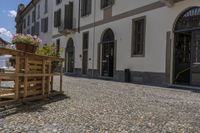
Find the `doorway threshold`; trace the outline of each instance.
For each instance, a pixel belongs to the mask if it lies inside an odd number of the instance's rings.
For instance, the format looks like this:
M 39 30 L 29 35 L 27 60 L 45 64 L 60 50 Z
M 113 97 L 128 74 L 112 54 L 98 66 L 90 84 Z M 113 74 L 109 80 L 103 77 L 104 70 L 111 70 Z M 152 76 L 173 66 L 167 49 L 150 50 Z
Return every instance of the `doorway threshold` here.
M 113 80 L 115 78 L 111 77 L 102 76 L 98 77 L 101 79 L 108 80 Z
M 171 83 L 170 87 L 179 88 L 189 90 L 200 90 L 200 86 L 184 85 L 172 84 Z

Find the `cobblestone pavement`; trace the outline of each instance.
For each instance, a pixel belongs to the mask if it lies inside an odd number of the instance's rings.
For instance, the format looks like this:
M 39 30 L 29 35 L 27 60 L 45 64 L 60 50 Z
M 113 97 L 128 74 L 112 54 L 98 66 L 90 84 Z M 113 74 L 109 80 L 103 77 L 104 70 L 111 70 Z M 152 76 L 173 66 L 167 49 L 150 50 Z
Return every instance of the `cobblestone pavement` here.
M 175 133 L 173 132 L 182 133 L 196 133 L 200 132 L 200 93 L 190 91 L 156 87 L 140 85 L 121 83 L 116 82 L 99 80 L 67 77 L 64 77 L 64 87 L 65 93 L 71 98 L 56 98 L 53 100 L 46 100 L 39 102 L 21 106 L 18 108 L 16 113 L 0 119 L 0 133 L 7 133 L 23 132 L 34 133 L 74 133 L 85 132 L 98 133 L 96 132 L 105 133 L 116 132 L 125 133 L 129 132 L 138 133 Z

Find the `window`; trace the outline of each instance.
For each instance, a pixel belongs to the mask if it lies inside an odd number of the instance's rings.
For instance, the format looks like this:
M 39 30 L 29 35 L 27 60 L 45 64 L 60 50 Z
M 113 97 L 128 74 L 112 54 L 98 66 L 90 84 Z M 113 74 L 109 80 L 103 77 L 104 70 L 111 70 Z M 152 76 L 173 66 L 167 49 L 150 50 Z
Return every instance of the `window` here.
M 44 11 L 45 15 L 48 11 L 48 0 L 45 0 L 45 4 Z
M 73 29 L 73 2 L 69 2 L 69 4 L 65 5 L 65 10 L 64 23 L 64 27 L 68 29 Z
M 82 0 L 81 3 L 81 16 L 84 17 L 82 16 L 86 16 L 90 14 L 91 14 L 92 2 L 91 0 Z
M 23 28 L 26 29 L 26 19 L 24 19 L 23 22 Z
M 48 17 L 41 20 L 41 31 L 44 33 L 48 32 Z
M 84 34 L 83 32 L 83 49 L 88 49 L 89 39 L 89 32 L 85 32 Z
M 30 29 L 28 29 L 27 32 L 27 34 L 30 34 Z
M 28 15 L 28 22 L 27 24 L 29 27 L 30 23 L 30 15 Z
M 40 19 L 40 5 L 38 5 L 37 18 L 38 19 Z
M 56 52 L 58 56 L 60 52 L 60 39 L 57 39 L 56 42 Z
M 101 0 L 101 7 L 102 9 L 112 5 L 114 4 L 114 0 Z
M 56 0 L 56 5 L 60 4 L 62 1 L 63 0 Z
M 31 29 L 31 35 L 35 35 L 35 26 L 32 26 Z
M 36 22 L 35 25 L 35 35 L 39 36 L 40 30 L 40 22 Z
M 140 17 L 142 18 L 137 18 L 133 20 L 132 29 L 132 56 L 140 56 L 138 57 L 144 56 L 145 52 L 145 39 L 146 23 L 146 17 Z
M 59 11 L 54 12 L 54 27 L 59 27 L 61 24 L 61 9 L 57 10 Z
M 32 13 L 32 22 L 33 24 L 36 20 L 36 13 L 35 9 Z

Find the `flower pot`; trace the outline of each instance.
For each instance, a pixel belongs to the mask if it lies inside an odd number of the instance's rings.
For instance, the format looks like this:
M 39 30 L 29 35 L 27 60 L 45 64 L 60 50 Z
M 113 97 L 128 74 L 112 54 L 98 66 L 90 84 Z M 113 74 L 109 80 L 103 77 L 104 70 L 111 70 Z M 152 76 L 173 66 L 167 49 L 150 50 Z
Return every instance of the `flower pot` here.
M 37 46 L 29 44 L 16 44 L 16 49 L 19 50 L 26 52 L 33 53 L 35 53 L 37 49 Z

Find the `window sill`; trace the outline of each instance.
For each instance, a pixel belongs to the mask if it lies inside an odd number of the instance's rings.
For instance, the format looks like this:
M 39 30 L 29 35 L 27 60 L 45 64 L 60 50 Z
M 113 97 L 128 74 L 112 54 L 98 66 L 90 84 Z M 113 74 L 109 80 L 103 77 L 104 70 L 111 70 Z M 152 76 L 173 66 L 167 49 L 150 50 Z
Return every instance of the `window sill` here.
M 135 58 L 139 57 L 137 58 L 141 57 L 145 57 L 145 55 L 141 54 L 143 55 L 131 55 L 132 58 L 137 57 Z
M 80 17 L 84 19 L 85 18 L 89 17 L 91 14 L 91 13 Z
M 113 4 L 111 5 L 109 5 L 105 7 L 101 8 L 101 10 L 105 10 L 111 8 L 112 8 Z
M 58 3 L 56 3 L 56 7 L 57 6 L 61 5 L 62 2 Z

